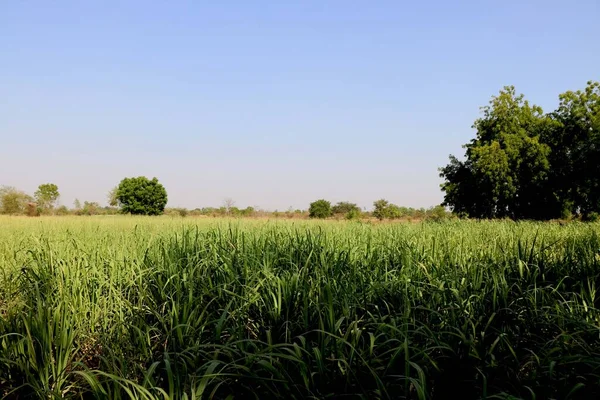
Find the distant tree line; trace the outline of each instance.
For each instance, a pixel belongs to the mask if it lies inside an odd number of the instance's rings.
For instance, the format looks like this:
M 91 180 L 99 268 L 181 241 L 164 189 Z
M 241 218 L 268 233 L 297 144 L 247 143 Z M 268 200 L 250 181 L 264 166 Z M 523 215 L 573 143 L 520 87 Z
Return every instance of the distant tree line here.
M 476 131 L 475 138 L 463 146 L 466 150 L 463 162 L 451 155 L 449 164 L 439 170 L 443 180 L 444 204 L 457 214 L 475 218 L 502 218 L 543 220 L 575 217 L 587 220 L 596 220 L 600 212 L 600 82 L 588 82 L 585 90 L 567 91 L 559 96 L 559 106 L 554 112 L 546 113 L 538 106 L 530 104 L 521 94 L 517 95 L 513 86 L 506 87 L 484 107 L 482 117 L 476 120 L 473 127 Z
M 232 199 L 225 199 L 222 206 L 191 209 L 176 207 L 166 208 L 167 198 L 166 190 L 155 178 L 137 177 L 124 179 L 107 194 L 109 206 L 101 206 L 98 202 L 75 199 L 72 209 L 62 205 L 57 205 L 60 195 L 57 185 L 49 183 L 40 185 L 33 197 L 13 187 L 0 186 L 0 214 L 37 216 L 42 215 L 78 215 L 82 216 L 126 214 L 157 215 L 165 215 L 181 217 L 193 216 L 226 217 L 313 218 L 353 219 L 376 218 L 380 220 L 395 219 L 447 219 L 451 215 L 441 206 L 425 209 L 417 209 L 397 206 L 383 199 L 374 202 L 374 211 L 364 211 L 355 203 L 343 201 L 333 205 L 327 200 L 321 199 L 311 203 L 308 211 L 291 208 L 285 211 L 265 211 L 252 206 L 238 208 Z
M 324 199 L 320 199 L 311 203 L 309 209 L 309 217 L 314 218 L 323 219 L 333 217 L 342 217 L 349 220 L 374 217 L 380 220 L 407 219 L 416 219 L 439 220 L 451 218 L 452 216 L 443 206 L 439 205 L 428 209 L 422 208 L 418 209 L 398 206 L 384 199 L 377 200 L 373 204 L 373 211 L 369 212 L 361 210 L 356 204 L 349 202 L 339 202 L 332 206 L 331 202 Z

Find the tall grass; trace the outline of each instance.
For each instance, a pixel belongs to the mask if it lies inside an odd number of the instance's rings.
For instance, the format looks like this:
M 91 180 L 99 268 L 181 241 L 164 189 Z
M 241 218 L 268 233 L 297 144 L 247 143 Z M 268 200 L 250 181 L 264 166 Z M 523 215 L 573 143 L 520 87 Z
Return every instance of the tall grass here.
M 139 398 L 144 399 L 263 398 L 510 398 L 593 398 L 600 395 L 600 316 L 596 291 L 600 284 L 600 225 L 463 221 L 414 224 L 368 224 L 357 222 L 274 222 L 117 217 L 81 218 L 0 218 L 0 394 L 10 398 Z

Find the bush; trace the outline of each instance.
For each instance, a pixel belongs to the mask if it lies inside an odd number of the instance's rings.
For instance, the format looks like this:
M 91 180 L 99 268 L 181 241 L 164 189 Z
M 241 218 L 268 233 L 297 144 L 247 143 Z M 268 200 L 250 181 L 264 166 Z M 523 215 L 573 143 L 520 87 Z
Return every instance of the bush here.
M 353 210 L 348 211 L 345 216 L 347 220 L 353 220 L 360 219 L 361 215 L 361 214 L 360 210 L 356 209 L 351 209 Z
M 186 217 L 188 214 L 188 210 L 185 208 L 167 208 L 164 210 L 164 214 L 169 216 L 178 217 Z
M 585 217 L 585 221 L 592 222 L 598 222 L 600 219 L 600 214 L 597 212 L 589 212 Z
M 255 214 L 255 210 L 254 207 L 248 206 L 248 207 L 242 210 L 241 211 L 242 216 L 246 217 L 250 217 L 254 215 Z
M 62 216 L 69 215 L 70 213 L 67 207 L 63 205 L 59 207 L 58 207 L 56 211 L 56 214 L 60 216 Z
M 4 214 L 11 214 L 16 215 L 25 213 L 27 204 L 28 203 L 34 200 L 29 196 L 23 192 L 11 187 L 2 187 L 0 190 L 0 212 Z
M 360 213 L 360 209 L 355 203 L 345 202 L 339 202 L 334 206 L 332 208 L 332 213 L 335 214 L 347 214 L 352 211 L 359 211 Z
M 330 217 L 332 214 L 331 204 L 328 200 L 321 199 L 311 203 L 309 209 L 309 216 L 312 218 L 318 218 L 322 219 Z
M 373 216 L 380 220 L 392 218 L 397 218 L 399 215 L 399 208 L 391 203 L 384 199 L 381 199 L 374 202 L 374 207 Z
M 33 202 L 29 202 L 26 206 L 26 214 L 31 217 L 36 217 L 40 215 L 41 213 L 41 211 L 37 204 Z
M 450 214 L 446 211 L 445 207 L 444 207 L 440 205 L 434 207 L 427 211 L 426 216 L 426 220 L 431 221 L 441 221 L 449 218 Z
M 117 189 L 116 197 L 121 206 L 121 211 L 124 213 L 148 215 L 158 215 L 163 214 L 167 201 L 167 193 L 163 185 L 155 178 L 151 180 L 145 177 L 141 176 L 136 178 L 126 178 L 121 181 Z

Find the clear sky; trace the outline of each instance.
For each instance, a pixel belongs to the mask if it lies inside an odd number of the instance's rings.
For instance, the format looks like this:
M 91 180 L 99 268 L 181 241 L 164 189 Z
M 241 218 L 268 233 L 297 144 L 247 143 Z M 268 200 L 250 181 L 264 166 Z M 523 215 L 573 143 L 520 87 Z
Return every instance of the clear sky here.
M 52 182 L 60 186 L 61 203 L 71 207 L 75 198 L 106 203 L 106 193 L 125 176 L 156 176 L 167 188 L 170 206 L 200 207 L 221 205 L 226 197 L 233 198 L 238 206 L 254 205 L 267 209 L 307 208 L 310 201 L 320 198 L 351 201 L 368 208 L 379 197 L 404 206 L 429 207 L 442 201 L 437 168 L 445 164 L 450 153 L 463 155 L 462 145 L 474 135 L 471 126 L 481 107 L 505 85 L 511 85 L 548 111 L 556 106 L 558 93 L 585 87 L 586 80 L 600 80 L 600 2 L 596 0 L 552 1 L 341 1 L 313 0 L 291 1 L 83 1 L 1 0 L 0 5 L 0 184 L 15 186 L 32 194 L 39 183 Z

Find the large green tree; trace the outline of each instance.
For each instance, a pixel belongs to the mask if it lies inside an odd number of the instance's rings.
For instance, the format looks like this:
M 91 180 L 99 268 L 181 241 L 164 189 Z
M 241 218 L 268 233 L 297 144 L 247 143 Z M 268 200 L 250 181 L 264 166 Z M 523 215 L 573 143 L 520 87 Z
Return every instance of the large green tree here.
M 141 176 L 140 177 L 124 178 L 117 187 L 116 198 L 121 207 L 121 211 L 124 213 L 148 215 L 157 215 L 162 214 L 167 203 L 167 193 L 164 187 L 156 178 L 151 179 Z
M 483 116 L 475 121 L 476 137 L 466 145 L 465 160 L 461 161 L 452 155 L 448 165 L 440 169 L 440 175 L 445 179 L 441 189 L 445 192 L 444 203 L 455 212 L 478 218 L 492 218 L 501 217 L 547 219 L 578 215 L 584 218 L 600 212 L 600 83 L 590 81 L 584 90 L 568 91 L 559 96 L 560 104 L 556 111 L 545 115 L 539 107 L 530 105 L 521 95 L 516 95 L 514 87 L 505 87 L 483 110 Z
M 489 105 L 483 108 L 483 116 L 475 121 L 473 127 L 476 131 L 476 137 L 465 145 L 465 161 L 460 161 L 452 155 L 448 165 L 440 169 L 440 174 L 445 180 L 441 187 L 445 193 L 444 204 L 450 207 L 454 212 L 480 218 L 549 218 L 555 212 L 556 206 L 551 203 L 552 198 L 549 184 L 551 147 L 540 139 L 555 130 L 558 124 L 551 116 L 544 114 L 541 108 L 531 104 L 521 95 L 516 95 L 514 87 L 510 86 L 500 91 L 499 95 L 492 98 Z

